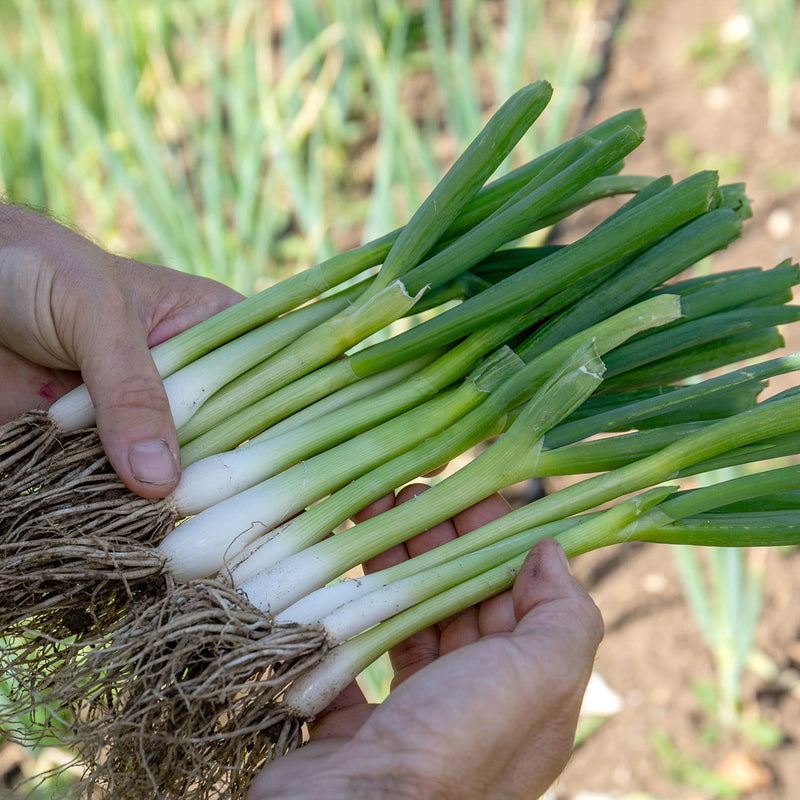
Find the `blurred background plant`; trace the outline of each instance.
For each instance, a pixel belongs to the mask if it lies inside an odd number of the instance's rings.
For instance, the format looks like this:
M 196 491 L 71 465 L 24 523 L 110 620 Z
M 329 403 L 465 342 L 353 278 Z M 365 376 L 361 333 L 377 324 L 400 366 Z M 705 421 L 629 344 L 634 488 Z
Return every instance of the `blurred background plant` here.
M 776 133 L 785 133 L 790 127 L 793 111 L 797 106 L 792 100 L 800 95 L 800 2 L 796 0 L 738 0 L 743 13 L 742 35 L 748 45 L 751 57 L 766 79 L 770 98 L 770 127 Z
M 743 679 L 747 670 L 775 677 L 775 666 L 759 648 L 756 635 L 764 601 L 765 550 L 757 548 L 706 548 L 687 546 L 672 547 L 686 602 L 713 660 L 713 682 L 695 681 L 694 692 L 706 720 L 702 726 L 706 739 L 718 739 L 725 729 L 735 731 L 756 745 L 775 748 L 782 742 L 782 732 L 768 721 L 755 715 L 753 709 L 743 709 L 742 695 Z M 698 477 L 698 484 L 705 485 L 734 478 L 753 471 L 752 467 L 737 467 L 719 470 Z
M 70 766 L 71 757 L 55 746 L 55 742 L 42 735 L 35 746 L 24 748 L 15 744 L 3 744 L 0 738 L 0 796 L 7 800 L 24 797 L 28 800 L 49 800 L 66 796 L 69 787 L 74 784 L 81 771 Z M 5 698 L 14 690 L 12 676 L 0 676 L 0 708 L 6 702 Z M 20 717 L 10 725 L 15 728 L 30 729 L 32 723 L 29 719 Z M 37 721 L 44 721 L 43 712 L 37 716 Z
M 326 256 L 402 224 L 493 107 L 523 83 L 545 76 L 555 85 L 555 100 L 520 154 L 526 158 L 559 141 L 581 107 L 584 83 L 594 66 L 598 25 L 595 0 L 547 3 L 542 0 L 443 3 L 439 0 L 311 0 L 307 2 L 228 0 L 183 3 L 38 0 L 6 0 L 0 6 L 0 79 L 5 97 L 0 106 L 0 190 L 10 202 L 25 203 L 75 222 L 110 248 L 224 281 L 246 294 Z
M 736 0 L 736 12 L 721 26 L 711 26 L 704 29 L 689 48 L 689 57 L 698 66 L 697 77 L 704 86 L 712 86 L 727 75 L 743 60 L 749 60 L 757 67 L 766 85 L 769 98 L 769 128 L 773 134 L 784 135 L 790 128 L 800 92 L 800 2 L 796 0 Z
M 706 707 L 714 720 L 725 726 L 732 727 L 738 724 L 741 718 L 741 680 L 753 648 L 762 599 L 762 570 L 757 562 L 757 551 L 733 548 L 699 548 L 679 545 L 674 551 L 687 602 L 714 661 L 716 685 L 709 688 L 709 695 Z

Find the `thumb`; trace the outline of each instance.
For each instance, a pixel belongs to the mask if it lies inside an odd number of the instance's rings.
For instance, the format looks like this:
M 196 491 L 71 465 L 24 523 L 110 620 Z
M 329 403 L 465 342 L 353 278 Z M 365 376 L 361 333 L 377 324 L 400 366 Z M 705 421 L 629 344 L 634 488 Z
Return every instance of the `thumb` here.
M 124 307 L 119 315 L 103 314 L 104 324 L 81 338 L 83 352 L 79 354 L 82 375 L 95 407 L 98 433 L 110 463 L 124 484 L 134 492 L 146 498 L 157 499 L 166 496 L 175 488 L 179 475 L 178 442 L 168 400 L 160 377 L 147 346 L 147 333 L 140 321 Z
M 514 611 L 518 622 L 514 634 L 538 636 L 548 632 L 555 640 L 567 635 L 572 647 L 582 651 L 587 658 L 593 657 L 603 636 L 603 621 L 599 610 L 589 595 L 569 571 L 567 559 L 561 546 L 554 540 L 548 539 L 538 543 L 527 556 L 518 574 L 513 590 Z

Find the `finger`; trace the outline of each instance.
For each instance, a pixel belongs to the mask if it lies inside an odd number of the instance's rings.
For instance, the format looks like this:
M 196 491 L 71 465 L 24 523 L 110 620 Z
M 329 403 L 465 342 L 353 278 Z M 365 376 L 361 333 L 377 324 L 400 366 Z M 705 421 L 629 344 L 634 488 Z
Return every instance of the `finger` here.
M 362 566 L 365 573 L 368 574 L 380 571 L 391 567 L 408 560 L 409 556 L 405 543 L 400 543 L 369 559 L 365 560 Z
M 480 687 L 480 675 L 467 675 L 465 679 L 472 697 L 485 693 L 487 701 L 482 714 L 475 710 L 475 717 L 481 719 L 483 741 L 494 746 L 491 758 L 483 763 L 495 765 L 497 795 L 513 797 L 538 796 L 560 773 L 571 753 L 580 706 L 602 632 L 602 619 L 590 598 L 570 574 L 561 548 L 551 539 L 538 544 L 527 556 L 513 588 L 486 607 L 486 619 L 475 622 L 478 627 L 508 626 L 508 610 L 499 605 L 505 601 L 519 620 L 511 633 L 499 633 L 481 639 L 473 648 L 483 648 L 484 657 L 493 661 L 500 681 L 514 684 L 513 702 L 505 702 L 502 693 L 493 695 L 489 686 Z M 470 647 L 447 656 L 452 659 L 466 658 Z M 508 738 L 507 731 L 514 731 L 513 739 Z
M 512 592 L 504 592 L 481 603 L 478 614 L 477 625 L 480 636 L 486 636 L 513 631 L 517 623 Z M 455 522 L 459 535 L 463 535 L 504 515 L 510 511 L 511 507 L 507 500 L 499 494 L 495 494 L 467 510 L 456 518 Z
M 577 580 L 570 573 L 567 559 L 560 545 L 552 539 L 540 542 L 529 552 L 519 572 L 512 590 L 513 606 L 518 622 L 512 635 L 522 653 L 528 652 L 532 658 L 537 651 L 549 650 L 554 656 L 554 662 L 571 667 L 550 676 L 553 694 L 562 705 L 565 718 L 577 717 L 581 699 L 590 675 L 596 653 L 603 635 L 603 622 L 598 608 Z
M 563 551 L 555 541 L 546 540 L 536 545 L 528 555 L 519 573 L 512 592 L 515 611 L 519 621 L 513 633 L 506 639 L 515 646 L 507 652 L 507 661 L 514 674 L 530 674 L 536 680 L 520 682 L 517 687 L 517 706 L 507 724 L 516 725 L 519 734 L 517 747 L 511 752 L 502 772 L 502 782 L 510 796 L 520 796 L 523 788 L 538 784 L 549 785 L 561 771 L 571 754 L 580 707 L 603 631 L 602 619 L 598 609 L 580 585 L 570 574 Z
M 175 487 L 179 476 L 178 444 L 168 400 L 160 377 L 147 346 L 147 335 L 141 323 L 122 300 L 102 317 L 102 326 L 96 318 L 74 337 L 80 348 L 77 354 L 83 377 L 95 407 L 98 432 L 110 463 L 126 486 L 139 495 L 152 499 L 164 497 Z
M 183 273 L 160 266 L 124 259 L 116 259 L 120 268 L 114 277 L 124 288 L 125 293 L 141 311 L 143 323 L 148 332 L 148 346 L 152 347 L 166 340 L 241 301 L 244 296 L 217 281 Z
M 430 627 L 416 634 L 390 650 L 389 654 L 394 673 L 392 688 L 397 686 L 421 668 L 437 658 L 439 653 L 439 635 L 437 627 Z M 368 516 L 373 516 L 394 506 L 412 500 L 428 487 L 423 484 L 411 484 L 400 490 L 396 497 L 385 497 L 377 502 L 381 505 L 373 504 L 358 516 L 359 521 Z M 409 555 L 407 544 L 400 544 L 369 560 L 364 563 L 365 572 L 374 572 L 394 565 L 408 559 Z M 456 534 L 451 529 L 450 538 Z M 449 522 L 444 524 L 452 527 Z
M 310 727 L 309 733 L 312 739 L 336 738 L 354 735 L 371 713 L 373 706 L 368 704 L 364 695 L 357 683 L 353 681 L 317 718 Z
M 603 624 L 599 611 L 592 600 L 576 579 L 571 575 L 563 549 L 553 540 L 544 540 L 536 545 L 526 557 L 513 587 L 513 597 L 516 617 L 519 621 L 516 631 L 524 635 L 531 623 L 538 627 L 541 623 L 540 615 L 532 613 L 542 607 L 560 623 L 560 615 L 570 614 L 587 639 L 587 646 L 596 650 L 603 635 Z
M 452 618 L 442 631 L 440 645 L 442 655 L 470 644 L 484 637 L 513 632 L 517 624 L 512 593 L 508 591 L 483 602 L 478 606 L 470 608 Z
M 242 296 L 218 282 L 127 259 L 112 256 L 104 258 L 99 272 L 104 296 L 110 301 L 104 308 L 101 323 L 91 332 L 85 324 L 74 339 L 82 374 L 95 406 L 98 432 L 111 464 L 124 483 L 134 492 L 150 499 L 162 498 L 173 490 L 179 477 L 178 444 L 168 400 L 149 348 L 240 300 Z
M 440 635 L 438 627 L 433 626 L 422 630 L 407 639 L 399 645 L 389 651 L 389 655 L 394 672 L 392 683 L 392 690 L 425 667 L 438 659 L 440 654 Z
M 421 638 L 417 640 L 413 637 L 393 651 L 392 660 L 396 667 L 396 678 L 394 685 L 398 685 L 441 654 L 441 644 L 440 637 L 441 631 L 446 630 L 452 620 L 447 619 L 419 634 Z M 453 519 L 448 519 L 409 539 L 404 546 L 410 558 L 420 555 L 457 538 L 457 532 Z M 414 484 L 404 488 L 398 496 L 398 502 L 406 502 L 414 499 L 430 487 L 424 484 Z
M 448 468 L 449 462 L 440 465 L 425 473 L 422 477 L 425 478 L 431 478 L 441 474 Z
M 511 510 L 511 506 L 505 498 L 499 494 L 494 494 L 456 515 L 453 519 L 456 530 L 459 536 L 472 531 L 506 514 Z
M 441 623 L 440 648 L 440 654 L 443 655 L 480 640 L 479 617 L 479 611 L 477 607 L 471 607 Z
M 374 557 L 365 561 L 362 566 L 365 573 L 375 572 L 402 562 L 408 558 L 405 545 L 401 543 Z M 394 507 L 396 498 L 394 493 L 390 492 L 372 503 L 353 516 L 353 522 L 357 524 L 372 518 Z
M 454 516 L 451 522 L 456 536 L 462 536 L 508 513 L 512 508 L 500 494 L 493 494 Z M 442 652 L 449 652 L 477 640 L 482 635 L 481 614 L 467 610 L 458 615 L 444 619 L 438 624 L 443 634 Z M 504 626 L 503 630 L 513 630 L 513 625 L 509 628 Z M 451 627 L 456 620 L 460 620 L 456 626 Z M 513 618 L 513 609 L 510 616 Z
M 448 519 L 436 525 L 409 539 L 405 544 L 410 558 L 419 555 L 456 538 L 456 531 L 452 519 Z M 421 484 L 413 484 L 403 488 L 398 495 L 398 504 L 411 501 L 429 489 L 429 485 Z
M 333 711 L 321 718 L 319 722 L 311 727 L 309 735 L 313 741 L 348 738 L 353 737 L 369 718 L 376 706 L 365 702 L 360 704 L 348 706 Z
M 481 637 L 513 632 L 517 623 L 512 592 L 508 591 L 481 603 L 479 610 L 478 626 Z
M 256 777 L 246 795 L 247 800 L 274 800 L 278 798 L 317 798 L 331 797 L 330 766 L 332 761 L 335 765 L 340 759 L 339 751 L 347 741 L 330 738 L 321 741 L 313 741 L 267 763 Z
M 451 520 L 447 520 L 410 539 L 405 543 L 399 544 L 364 562 L 365 572 L 369 573 L 384 569 L 406 560 L 410 557 L 418 555 L 455 538 L 456 534 L 455 529 Z M 402 488 L 391 502 L 393 506 L 411 501 L 429 488 L 426 484 L 411 484 Z M 391 507 L 388 495 L 379 501 L 380 506 L 373 504 L 358 515 L 358 522 L 382 512 Z
M 395 505 L 395 496 L 392 491 L 367 506 L 353 516 L 353 521 L 356 523 L 362 522 L 388 510 Z
M 337 698 L 330 703 L 324 711 L 323 715 L 356 705 L 366 703 L 366 699 L 357 682 L 353 680 L 340 694 Z
M 406 545 L 409 555 L 413 557 L 443 544 L 480 527 L 509 512 L 510 506 L 502 496 L 495 494 L 464 510 L 451 519 L 439 524 L 408 541 Z M 467 609 L 459 614 L 442 620 L 439 625 L 440 636 L 437 655 L 452 651 L 478 640 L 481 635 L 481 613 L 477 608 Z M 412 661 L 403 655 L 404 670 L 403 675 L 405 679 L 425 665 L 422 660 Z M 504 616 L 506 620 L 511 620 L 498 628 L 506 631 L 512 630 L 516 621 L 512 607 L 506 609 Z M 409 497 L 418 495 L 426 486 L 409 487 Z M 504 605 L 509 606 L 508 598 Z

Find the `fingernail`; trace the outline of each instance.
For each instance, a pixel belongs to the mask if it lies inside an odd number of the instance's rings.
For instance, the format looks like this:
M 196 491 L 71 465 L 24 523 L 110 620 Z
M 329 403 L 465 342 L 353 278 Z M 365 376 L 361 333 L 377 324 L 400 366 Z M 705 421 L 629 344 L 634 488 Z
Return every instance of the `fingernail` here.
M 554 540 L 553 543 L 553 548 L 557 553 L 563 565 L 567 571 L 571 572 L 568 559 L 563 549 L 559 543 Z
M 140 482 L 152 485 L 167 485 L 174 482 L 177 478 L 178 473 L 176 460 L 165 440 L 160 439 L 136 443 L 129 448 L 129 464 L 135 478 Z

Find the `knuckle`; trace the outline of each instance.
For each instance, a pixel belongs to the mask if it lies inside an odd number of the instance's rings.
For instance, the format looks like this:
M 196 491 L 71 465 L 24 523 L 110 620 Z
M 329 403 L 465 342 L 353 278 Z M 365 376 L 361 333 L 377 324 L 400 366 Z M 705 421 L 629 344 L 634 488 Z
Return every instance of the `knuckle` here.
M 162 385 L 160 381 L 147 375 L 134 373 L 125 376 L 118 381 L 109 395 L 105 404 L 107 410 L 144 410 L 166 415 L 169 411 L 169 404 Z
M 562 710 L 571 709 L 576 703 L 580 704 L 589 675 L 584 668 L 558 670 L 550 676 L 548 686 L 548 698 L 552 708 Z
M 600 609 L 591 597 L 586 593 L 582 591 L 575 601 L 575 613 L 580 623 L 595 646 L 598 646 L 604 635 L 604 623 Z
M 405 642 L 402 648 L 397 648 L 392 654 L 393 667 L 396 673 L 402 673 L 408 670 L 423 666 L 433 661 L 438 657 L 439 653 L 438 647 L 430 642 Z

